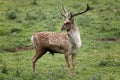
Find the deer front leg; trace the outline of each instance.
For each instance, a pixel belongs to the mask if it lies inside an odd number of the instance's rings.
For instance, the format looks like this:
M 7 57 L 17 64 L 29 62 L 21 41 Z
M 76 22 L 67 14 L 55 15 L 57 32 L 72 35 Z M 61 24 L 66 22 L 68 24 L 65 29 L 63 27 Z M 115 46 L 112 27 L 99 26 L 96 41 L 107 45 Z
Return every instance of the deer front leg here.
M 76 65 L 76 54 L 72 54 L 72 62 L 73 72 L 73 76 L 76 76 L 75 63 Z
M 65 57 L 66 63 L 68 74 L 69 77 L 70 75 L 70 68 L 69 57 L 69 53 L 67 52 L 65 52 Z

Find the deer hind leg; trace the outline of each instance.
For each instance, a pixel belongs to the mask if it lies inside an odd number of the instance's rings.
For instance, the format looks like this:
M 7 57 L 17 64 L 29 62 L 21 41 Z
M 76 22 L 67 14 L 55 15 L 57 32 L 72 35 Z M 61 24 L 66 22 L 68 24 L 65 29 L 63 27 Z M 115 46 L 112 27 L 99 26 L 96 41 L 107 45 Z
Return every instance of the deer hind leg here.
M 43 56 L 41 55 L 43 55 L 47 52 L 43 50 L 41 50 L 37 51 L 36 49 L 36 54 L 33 56 L 32 61 L 32 71 L 35 72 L 35 64 L 37 60 L 41 57 Z
M 73 72 L 73 76 L 76 76 L 75 63 L 76 65 L 76 54 L 72 54 L 72 62 Z
M 65 52 L 65 57 L 66 63 L 68 74 L 69 77 L 70 75 L 70 68 L 69 57 L 69 53 L 67 52 Z

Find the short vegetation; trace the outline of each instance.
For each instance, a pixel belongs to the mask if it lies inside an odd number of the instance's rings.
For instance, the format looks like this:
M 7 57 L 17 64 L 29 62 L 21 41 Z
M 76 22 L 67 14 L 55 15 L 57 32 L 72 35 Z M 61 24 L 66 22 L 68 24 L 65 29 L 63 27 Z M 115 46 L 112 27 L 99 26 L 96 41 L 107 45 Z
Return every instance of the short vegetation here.
M 120 8 L 120 0 L 0 0 L 0 80 L 120 80 Z M 88 2 L 89 6 L 90 4 L 91 10 L 86 13 L 75 18 L 76 22 L 78 25 L 81 35 L 81 37 L 83 45 L 77 55 L 76 70 L 77 76 L 75 77 L 68 77 L 65 65 L 64 55 L 59 54 L 55 54 L 53 57 L 51 54 L 47 53 L 36 63 L 36 73 L 32 73 L 31 63 L 31 59 L 33 55 L 35 52 L 30 44 L 31 44 L 30 37 L 31 39 L 31 35 L 37 32 L 46 31 L 61 32 L 60 29 L 63 23 L 63 19 L 60 14 L 62 4 L 68 9 L 69 9 L 74 12 L 76 12 L 81 11 L 85 9 Z

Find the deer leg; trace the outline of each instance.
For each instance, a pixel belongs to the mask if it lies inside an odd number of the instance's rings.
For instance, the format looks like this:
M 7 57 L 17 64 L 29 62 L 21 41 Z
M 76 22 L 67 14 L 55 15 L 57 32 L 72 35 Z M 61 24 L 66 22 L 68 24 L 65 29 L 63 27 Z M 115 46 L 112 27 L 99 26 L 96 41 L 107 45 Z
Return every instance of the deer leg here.
M 70 68 L 69 57 L 69 53 L 67 52 L 66 51 L 65 56 L 66 64 L 69 77 L 70 75 Z
M 72 54 L 72 62 L 73 72 L 73 76 L 76 76 L 75 66 L 76 62 L 76 54 Z
M 45 51 L 36 51 L 36 54 L 33 56 L 32 61 L 32 71 L 35 72 L 35 64 L 38 59 L 47 52 Z

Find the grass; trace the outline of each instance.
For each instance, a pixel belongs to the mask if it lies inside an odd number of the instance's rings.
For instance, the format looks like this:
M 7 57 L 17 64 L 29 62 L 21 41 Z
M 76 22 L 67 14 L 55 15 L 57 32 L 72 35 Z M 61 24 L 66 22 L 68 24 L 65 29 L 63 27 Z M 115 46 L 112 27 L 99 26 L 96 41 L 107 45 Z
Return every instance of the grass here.
M 120 1 L 118 0 L 85 0 L 87 1 L 79 0 L 73 0 L 75 1 L 69 0 L 58 0 L 60 1 L 52 0 L 36 0 L 35 4 L 33 4 L 35 0 L 25 0 L 9 1 L 1 0 L 0 3 L 0 58 L 0 80 L 65 80 L 116 80 L 120 80 L 120 44 L 119 46 L 120 40 L 120 30 L 119 25 L 120 27 L 119 19 L 120 21 L 119 14 L 120 16 L 119 5 Z M 91 10 L 88 12 L 75 18 L 76 22 L 78 25 L 81 35 L 81 37 L 83 45 L 79 52 L 78 51 L 76 69 L 77 76 L 75 77 L 68 77 L 66 71 L 64 55 L 58 54 L 54 54 L 56 55 L 52 56 L 48 53 L 47 53 L 41 58 L 40 58 L 36 64 L 36 73 L 32 73 L 31 66 L 31 59 L 35 52 L 34 50 L 30 50 L 22 51 L 15 52 L 14 49 L 17 47 L 23 47 L 27 46 L 31 43 L 30 40 L 31 35 L 36 32 L 45 31 L 49 31 L 60 32 L 60 27 L 63 23 L 62 18 L 59 13 L 61 10 L 61 6 L 63 3 L 65 7 L 75 12 L 82 10 L 84 10 L 86 6 L 85 6 L 87 2 L 91 6 Z
M 4 80 L 4 79 L 8 79 L 13 80 L 13 79 L 31 80 L 42 80 L 40 79 L 49 80 L 47 79 L 54 80 L 52 79 L 57 80 L 65 79 L 70 80 L 90 80 L 111 80 L 109 79 L 113 78 L 113 80 L 119 80 L 120 76 L 119 77 L 120 73 L 119 69 L 120 65 L 119 60 L 119 54 L 117 50 L 113 55 L 113 52 L 109 52 L 109 49 L 104 49 L 106 50 L 102 51 L 99 49 L 97 50 L 91 49 L 88 51 L 83 48 L 82 48 L 80 52 L 77 57 L 77 61 L 76 68 L 77 75 L 74 79 L 74 77 L 68 77 L 67 74 L 65 64 L 64 56 L 60 54 L 55 54 L 57 55 L 53 56 L 48 53 L 46 53 L 41 59 L 40 58 L 36 64 L 36 73 L 34 74 L 32 73 L 31 68 L 31 58 L 34 52 L 35 51 L 25 51 L 13 53 L 8 53 L 0 54 L 1 60 L 0 59 L 1 66 L 0 64 L 1 72 L 1 78 Z M 110 53 L 107 53 L 108 52 Z

